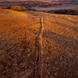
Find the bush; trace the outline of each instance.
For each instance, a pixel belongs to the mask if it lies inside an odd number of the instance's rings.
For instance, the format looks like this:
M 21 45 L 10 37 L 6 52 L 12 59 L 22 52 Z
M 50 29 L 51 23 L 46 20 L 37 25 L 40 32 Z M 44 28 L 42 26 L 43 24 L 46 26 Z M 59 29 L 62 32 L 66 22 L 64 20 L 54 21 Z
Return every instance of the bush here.
M 28 9 L 27 8 L 22 6 L 11 6 L 11 9 L 19 11 L 23 11 Z
M 0 9 L 6 9 L 7 7 L 0 6 Z

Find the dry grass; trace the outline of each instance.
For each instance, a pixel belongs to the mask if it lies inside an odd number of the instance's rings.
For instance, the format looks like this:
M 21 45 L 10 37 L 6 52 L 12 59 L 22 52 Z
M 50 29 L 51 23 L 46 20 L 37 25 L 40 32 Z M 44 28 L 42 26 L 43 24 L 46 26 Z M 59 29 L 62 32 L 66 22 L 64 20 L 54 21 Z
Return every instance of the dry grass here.
M 10 77 L 11 77 L 15 78 L 17 74 L 18 76 L 16 77 L 24 77 L 28 78 L 30 76 L 31 78 L 34 70 L 35 54 L 35 40 L 36 34 L 38 30 L 39 26 L 38 22 L 39 20 L 39 18 L 34 18 L 31 14 L 18 12 L 10 10 L 4 10 L 5 12 L 7 11 L 11 13 L 7 15 L 6 14 L 4 15 L 0 15 L 1 19 L 0 17 L 0 46 L 1 44 L 0 49 L 0 63 L 3 67 L 1 67 L 0 73 L 0 77 L 2 78 L 7 77 L 5 78 Z M 2 69 L 5 67 L 3 66 L 4 64 L 5 62 L 7 66 L 6 65 L 6 69 Z M 10 68 L 9 69 L 9 64 L 12 67 Z M 15 76 L 15 70 L 17 70 L 16 74 Z M 9 71 L 10 75 L 6 75 L 8 74 Z M 15 59 L 14 61 L 13 63 L 13 59 Z M 21 73 L 23 74 L 19 74 L 19 72 Z M 2 72 L 5 71 L 5 73 Z M 2 12 L 3 14 L 3 9 Z M 6 56 L 6 60 L 5 58 Z M 10 72 L 11 70 L 11 74 Z M 3 60 L 3 63 L 2 62 Z M 7 71 L 8 69 L 8 72 Z
M 36 57 L 35 57 L 38 50 L 36 49 L 35 40 L 36 37 L 39 31 L 40 25 L 40 16 L 44 16 L 43 17 L 42 27 L 43 29 L 40 36 L 41 36 L 39 40 L 41 40 L 40 45 L 41 43 L 42 47 L 38 49 L 41 49 L 41 70 L 42 78 L 73 78 L 73 77 L 77 78 L 78 76 L 78 67 L 77 69 L 78 63 L 78 16 L 74 15 L 65 15 L 51 14 L 40 12 L 34 12 L 34 11 L 23 13 L 10 10 L 1 10 L 2 13 L 0 14 L 0 77 L 3 78 L 9 78 L 7 77 L 16 78 L 34 78 L 34 72 Z M 7 16 L 5 13 L 7 12 L 5 11 L 10 12 Z M 4 15 L 2 15 L 2 14 L 4 11 Z M 38 76 L 37 74 L 36 76 Z M 39 44 L 38 45 L 39 47 Z M 36 71 L 37 73 L 37 70 Z
M 12 10 L 23 11 L 27 10 L 27 8 L 22 6 L 11 6 L 11 8 Z

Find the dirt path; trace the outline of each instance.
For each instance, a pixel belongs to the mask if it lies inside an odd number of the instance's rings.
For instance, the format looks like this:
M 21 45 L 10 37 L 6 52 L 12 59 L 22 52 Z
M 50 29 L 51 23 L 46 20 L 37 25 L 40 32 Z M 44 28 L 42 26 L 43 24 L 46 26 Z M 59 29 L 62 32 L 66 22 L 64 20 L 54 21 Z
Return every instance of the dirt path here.
M 40 26 L 39 30 L 35 39 L 35 46 L 36 58 L 35 64 L 34 77 L 37 78 L 35 77 L 40 78 L 41 78 L 41 63 L 40 65 L 41 60 L 41 56 L 42 44 L 42 39 L 41 41 L 42 37 L 41 39 L 42 36 L 41 35 L 43 30 L 41 29 L 43 28 L 42 24 L 42 20 L 43 20 L 41 16 L 40 18 Z

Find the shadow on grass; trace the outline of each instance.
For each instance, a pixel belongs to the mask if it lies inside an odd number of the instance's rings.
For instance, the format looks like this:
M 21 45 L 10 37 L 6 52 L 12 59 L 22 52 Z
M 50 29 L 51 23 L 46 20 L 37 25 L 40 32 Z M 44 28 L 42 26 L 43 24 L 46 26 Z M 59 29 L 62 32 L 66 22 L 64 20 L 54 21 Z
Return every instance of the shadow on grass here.
M 70 37 L 68 37 L 61 35 L 58 34 L 50 31 L 45 30 L 43 33 L 43 38 L 46 39 L 46 42 L 43 43 L 45 43 L 47 47 L 44 47 L 44 51 L 46 54 L 45 56 L 44 54 L 42 61 L 43 59 L 43 78 L 47 77 L 48 76 L 48 78 L 52 78 L 54 75 L 54 78 L 64 78 L 71 77 L 69 78 L 77 77 L 77 72 L 76 74 L 78 62 L 77 61 L 78 57 L 77 59 L 78 55 L 77 56 L 78 51 L 78 44 L 77 46 L 78 42 L 78 41 Z M 52 72 L 50 73 L 48 74 L 48 72 Z M 57 74 L 57 75 L 54 74 L 58 73 Z M 47 41 L 47 45 L 46 43 Z M 73 73 L 75 74 L 72 74 Z
M 69 25 L 63 23 L 57 22 L 53 23 L 55 22 L 52 23 L 56 24 L 60 26 L 64 26 L 62 27 L 68 28 L 74 31 L 78 32 L 78 28 L 77 27 L 73 27 Z
M 61 35 L 58 34 L 50 31 L 46 31 L 46 29 L 43 33 L 43 37 L 49 38 L 49 39 L 54 41 L 55 43 L 60 45 L 65 48 L 66 47 L 72 46 L 70 47 L 72 47 L 74 51 L 78 49 L 78 45 L 77 47 L 78 41 L 70 37 L 68 37 Z
M 78 12 L 74 10 L 54 10 L 47 12 L 50 13 L 60 14 L 73 15 L 78 15 Z

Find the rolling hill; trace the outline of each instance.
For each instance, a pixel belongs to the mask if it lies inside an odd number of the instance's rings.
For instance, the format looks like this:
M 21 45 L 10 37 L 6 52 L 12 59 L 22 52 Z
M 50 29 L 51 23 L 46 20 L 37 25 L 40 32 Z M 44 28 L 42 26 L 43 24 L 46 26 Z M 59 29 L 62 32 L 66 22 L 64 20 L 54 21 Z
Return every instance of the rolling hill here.
M 29 11 L 23 12 L 19 12 L 11 10 L 4 9 L 3 11 L 1 8 L 0 13 L 0 77 L 3 78 L 40 78 L 38 77 L 47 78 L 77 78 L 78 76 L 78 16 L 76 15 L 70 15 L 56 14 L 52 14 L 41 12 Z

